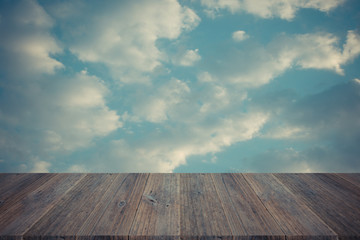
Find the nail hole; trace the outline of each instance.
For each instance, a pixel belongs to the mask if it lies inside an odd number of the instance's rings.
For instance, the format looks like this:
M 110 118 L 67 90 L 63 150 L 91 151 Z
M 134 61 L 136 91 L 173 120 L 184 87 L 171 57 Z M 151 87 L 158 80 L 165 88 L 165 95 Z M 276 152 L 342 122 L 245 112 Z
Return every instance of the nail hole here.
M 154 205 L 158 204 L 157 203 L 157 200 L 150 195 L 145 195 L 146 198 Z

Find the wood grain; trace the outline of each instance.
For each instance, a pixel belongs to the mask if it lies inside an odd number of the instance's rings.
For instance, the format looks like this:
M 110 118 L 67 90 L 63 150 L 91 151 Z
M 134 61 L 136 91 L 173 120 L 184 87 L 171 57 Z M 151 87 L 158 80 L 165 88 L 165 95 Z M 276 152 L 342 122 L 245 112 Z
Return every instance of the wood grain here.
M 356 173 L 337 173 L 337 175 L 350 182 L 358 187 L 360 187 L 360 174 Z
M 287 239 L 301 239 L 306 236 L 309 239 L 337 239 L 337 235 L 316 215 L 307 207 L 305 203 L 298 198 L 291 192 L 276 178 L 271 174 L 243 174 L 262 202 L 277 222 L 282 230 L 285 234 Z
M 317 182 L 325 188 L 330 192 L 334 193 L 338 193 L 335 195 L 344 200 L 346 199 L 346 203 L 348 204 L 352 204 L 356 206 L 360 206 L 360 187 L 354 186 L 347 181 L 343 178 L 335 174 L 330 173 L 326 174 L 322 173 L 319 173 L 315 174 L 309 174 L 307 175 L 316 178 Z
M 148 180 L 136 215 L 130 233 L 130 239 L 179 239 L 180 237 L 180 174 L 151 174 Z
M 181 239 L 232 239 L 232 232 L 223 208 L 211 177 L 209 174 L 180 174 L 180 213 Z
M 285 235 L 280 228 L 274 219 L 259 199 L 254 191 L 241 174 L 235 173 L 230 173 L 226 174 L 211 174 L 223 207 L 235 239 L 263 238 L 272 239 L 285 239 Z
M 34 190 L 27 188 L 25 193 L 21 200 L 16 201 L 5 211 L 0 214 L 0 235 L 12 236 L 19 239 L 31 226 L 56 204 L 59 199 L 78 181 L 82 178 L 82 174 L 46 174 L 52 177 L 45 182 L 39 182 L 43 184 L 41 186 L 38 181 L 34 181 L 32 186 L 38 186 Z
M 25 197 L 28 193 L 34 190 L 46 182 L 54 176 L 53 174 L 7 174 L 1 179 L 0 190 L 0 213 L 3 212 L 18 201 Z
M 98 239 L 106 239 L 111 238 L 122 239 L 127 240 L 129 235 L 130 230 L 134 219 L 141 199 L 143 194 L 144 190 L 149 174 L 139 173 L 141 174 L 128 174 L 124 180 L 119 187 L 114 197 L 110 202 L 107 207 L 102 216 L 99 216 L 99 221 L 95 226 L 93 230 L 91 235 L 96 237 Z
M 91 237 L 95 227 L 99 220 L 99 217 L 102 216 L 106 209 L 110 203 L 114 198 L 116 193 L 121 186 L 128 175 L 129 174 L 112 174 L 114 177 L 114 179 L 107 190 L 106 191 L 101 197 L 101 198 L 93 209 L 82 225 L 78 232 L 76 234 L 76 238 L 79 239 L 88 239 Z
M 316 174 L 274 174 L 277 178 L 310 208 L 329 226 L 343 239 L 350 239 L 360 235 L 360 208 L 359 210 L 360 203 L 357 205 L 349 205 L 354 199 L 347 197 L 343 198 L 343 195 L 339 193 L 337 189 L 326 183 L 319 181 L 319 178 L 314 175 Z
M 38 221 L 25 235 L 25 239 L 32 239 L 36 236 L 40 236 L 44 239 L 52 239 L 55 237 L 60 237 L 66 239 L 71 239 L 75 237 L 80 228 L 100 199 L 116 176 L 109 174 L 88 174 L 83 178 L 58 202 L 56 206 Z
M 238 173 L 226 174 L 159 174 L 137 173 L 111 174 L 10 174 L 0 173 L 0 240 L 99 240 L 135 240 L 150 239 L 159 240 L 174 239 L 178 240 L 197 239 L 235 239 L 360 239 L 360 188 L 359 184 L 360 174 L 242 174 Z

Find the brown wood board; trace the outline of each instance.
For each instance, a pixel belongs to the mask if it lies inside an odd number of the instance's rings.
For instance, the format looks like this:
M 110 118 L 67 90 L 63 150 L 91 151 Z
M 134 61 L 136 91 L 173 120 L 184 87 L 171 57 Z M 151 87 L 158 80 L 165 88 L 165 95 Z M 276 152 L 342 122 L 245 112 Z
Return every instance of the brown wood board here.
M 12 236 L 16 238 L 21 238 L 26 231 L 39 219 L 54 206 L 67 191 L 82 178 L 82 174 L 47 174 L 50 178 L 45 182 L 34 181 L 32 185 L 33 189 L 25 188 L 26 193 L 22 194 L 21 199 L 16 199 L 13 204 L 0 214 L 0 235 Z
M 309 209 L 305 203 L 298 198 L 290 191 L 276 178 L 271 174 L 244 174 L 245 179 L 247 180 L 265 206 L 277 222 L 285 234 L 287 239 L 302 239 L 305 235 L 309 239 L 336 239 L 337 235 L 314 213 Z
M 130 233 L 130 239 L 179 239 L 180 235 L 180 174 L 172 174 L 151 174 L 148 180 L 137 211 Z
M 55 237 L 70 238 L 74 238 L 85 220 L 86 220 L 90 213 L 107 189 L 116 176 L 107 174 L 88 174 L 77 184 L 59 201 L 55 207 L 44 216 L 36 223 L 33 226 L 25 235 L 25 239 L 40 236 L 44 239 L 51 239 Z
M 149 174 L 139 173 L 141 174 L 129 174 L 126 176 L 116 192 L 113 198 L 110 202 L 102 215 L 99 219 L 96 225 L 95 225 L 91 234 L 93 236 L 97 236 L 97 238 L 107 239 L 113 237 L 117 239 L 122 239 L 127 240 L 130 232 L 131 227 L 133 224 L 140 201 L 144 192 L 144 190 Z
M 338 187 L 334 188 L 330 182 L 327 183 L 319 180 L 320 179 L 313 174 L 274 174 L 278 179 L 310 208 L 329 226 L 343 239 L 351 239 L 355 236 L 360 236 L 360 208 L 359 210 L 360 203 L 357 205 L 353 205 L 356 200 L 348 196 L 344 196 L 337 191 Z
M 212 174 L 213 179 L 224 210 L 231 228 L 233 236 L 237 239 L 245 239 L 257 237 L 258 238 L 265 237 L 273 239 L 285 239 L 285 235 L 277 223 L 262 203 L 248 183 L 241 174 L 226 173 L 228 174 Z
M 360 188 L 358 184 L 359 174 L 247 174 L 235 173 L 213 174 L 167 174 L 151 173 L 93 174 L 12 174 L 0 173 L 0 240 L 53 240 L 76 239 L 80 240 L 107 239 L 131 240 L 152 239 L 160 240 L 173 239 L 211 239 L 215 240 L 264 239 L 360 239 Z
M 180 185 L 180 214 L 181 238 L 184 239 L 232 239 L 232 232 L 226 216 L 210 174 L 181 174 L 180 177 L 181 180 Z
M 359 187 L 360 187 L 360 174 L 354 173 L 337 173 L 337 175 L 341 177 L 355 185 Z

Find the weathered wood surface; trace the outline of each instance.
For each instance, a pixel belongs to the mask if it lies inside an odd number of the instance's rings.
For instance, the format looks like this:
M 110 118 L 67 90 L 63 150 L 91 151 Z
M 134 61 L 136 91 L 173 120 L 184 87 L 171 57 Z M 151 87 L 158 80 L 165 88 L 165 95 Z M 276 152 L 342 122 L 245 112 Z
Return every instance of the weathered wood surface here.
M 216 239 L 220 238 L 225 239 L 232 239 L 232 234 L 231 229 L 218 195 L 210 174 L 200 173 L 202 174 L 181 174 L 180 191 L 180 224 L 181 226 L 180 235 L 182 239 L 197 239 L 199 236 L 208 239 Z
M 264 236 L 268 236 L 274 239 L 285 239 L 285 235 L 275 220 L 260 200 L 248 183 L 241 174 L 232 174 L 212 174 L 213 180 L 219 196 L 226 216 L 227 216 L 231 230 L 234 236 L 255 236 L 259 237 Z
M 304 202 L 299 199 L 290 191 L 277 179 L 271 174 L 244 174 L 244 176 L 269 212 L 274 218 L 287 237 L 287 239 L 298 239 L 303 236 L 307 236 L 315 239 L 319 236 L 323 236 L 329 239 L 336 239 L 337 235 L 314 213 L 312 212 Z
M 274 174 L 278 179 L 300 199 L 331 228 L 336 232 L 340 239 L 353 239 L 360 238 L 360 212 L 359 189 L 350 183 L 332 174 Z
M 148 179 L 144 192 L 142 195 L 140 204 L 137 211 L 130 233 L 130 239 L 178 239 L 180 235 L 180 174 L 157 174 L 151 174 Z
M 0 239 L 23 239 L 27 240 L 38 239 L 60 240 L 67 239 L 122 239 L 127 240 L 154 239 L 158 240 L 169 239 L 285 239 L 360 239 L 360 174 L 247 174 L 235 173 L 213 174 L 149 174 L 145 173 L 101 174 L 7 174 L 1 173 L 0 178 Z

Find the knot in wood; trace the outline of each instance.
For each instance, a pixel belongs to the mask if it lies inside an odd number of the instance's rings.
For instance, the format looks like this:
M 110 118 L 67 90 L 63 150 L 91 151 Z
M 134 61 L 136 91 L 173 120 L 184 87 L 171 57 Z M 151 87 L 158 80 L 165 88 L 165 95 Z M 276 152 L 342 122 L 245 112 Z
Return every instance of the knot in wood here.
M 126 201 L 123 200 L 119 202 L 118 205 L 120 207 L 122 207 L 126 205 Z

